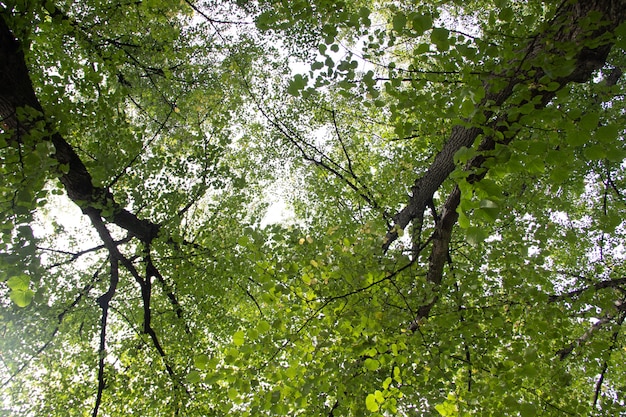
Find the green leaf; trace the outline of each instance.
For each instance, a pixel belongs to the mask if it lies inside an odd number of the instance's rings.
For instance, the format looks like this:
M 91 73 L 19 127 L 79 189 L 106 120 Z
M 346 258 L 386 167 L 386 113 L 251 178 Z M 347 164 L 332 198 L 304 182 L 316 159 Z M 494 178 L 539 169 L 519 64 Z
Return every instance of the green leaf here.
M 305 87 L 308 81 L 308 77 L 304 76 L 300 74 L 296 74 L 289 84 L 288 89 L 287 88 L 288 93 L 295 96 L 299 95 L 300 91 L 301 90 Z
M 460 115 L 464 118 L 470 118 L 474 112 L 475 111 L 475 107 L 473 102 L 469 99 L 464 99 L 461 105 L 460 111 Z
M 600 220 L 600 226 L 602 230 L 606 233 L 614 233 L 616 228 L 621 225 L 623 221 L 620 217 L 616 216 L 610 216 L 602 216 Z
M 238 347 L 244 344 L 245 338 L 245 334 L 243 330 L 238 330 L 240 331 L 235 332 L 233 336 L 233 343 Z
M 311 65 L 311 69 L 314 70 L 318 70 L 323 68 L 324 67 L 324 63 L 320 62 L 321 61 L 316 61 Z
M 207 369 L 210 360 L 209 356 L 205 354 L 200 354 L 202 355 L 196 355 L 194 358 L 194 366 L 199 369 Z
M 247 332 L 247 338 L 250 340 L 254 340 L 258 339 L 259 335 L 259 334 L 256 328 L 249 328 Z
M 32 301 L 34 296 L 34 291 L 27 289 L 26 290 L 22 289 L 18 289 L 10 291 L 10 299 L 19 307 L 25 307 L 29 305 Z
M 198 383 L 201 381 L 201 376 L 199 372 L 195 370 L 193 370 L 189 372 L 185 378 L 186 382 L 193 384 Z
M 257 327 L 259 334 L 263 334 L 270 330 L 271 329 L 271 325 L 266 321 L 264 320 L 262 320 L 258 322 Z
M 523 417 L 532 417 L 537 415 L 537 408 L 534 404 L 526 403 L 520 405 L 520 415 Z
M 379 410 L 379 406 L 377 402 L 376 403 L 376 398 L 374 394 L 368 394 L 366 398 L 366 406 L 367 410 L 372 412 L 376 412 Z
M 449 38 L 449 31 L 444 28 L 436 28 L 432 30 L 431 36 L 431 40 L 436 46 L 439 51 L 443 52 L 448 50 L 450 45 Z
M 581 128 L 588 131 L 592 131 L 598 127 L 599 119 L 599 114 L 596 112 L 590 112 L 583 115 L 578 123 Z
M 583 151 L 584 156 L 589 159 L 592 160 L 599 160 L 604 159 L 607 155 L 605 148 L 601 145 L 591 145 L 593 146 L 586 147 Z
M 512 21 L 512 20 L 514 16 L 514 12 L 512 8 L 508 7 L 502 9 L 498 15 L 498 18 L 502 21 L 508 22 Z
M 470 227 L 470 220 L 462 210 L 456 210 L 459 211 L 459 220 L 458 218 L 459 225 L 461 228 L 466 229 L 469 227 Z
M 239 237 L 237 241 L 238 245 L 245 247 L 249 245 L 251 242 L 248 236 L 243 235 Z
M 392 22 L 394 31 L 401 33 L 404 29 L 406 25 L 407 19 L 406 15 L 402 12 L 397 12 L 393 17 Z
M 370 359 L 372 358 L 367 358 L 364 362 L 364 364 L 365 368 L 371 371 L 374 371 L 378 369 L 380 365 L 380 363 L 378 360 Z
M 487 238 L 487 234 L 482 228 L 473 226 L 474 227 L 468 227 L 466 231 L 466 238 L 469 244 L 473 246 L 476 246 L 481 243 Z
M 433 21 L 431 15 L 418 15 L 413 16 L 412 23 L 412 27 L 418 37 L 428 30 L 431 29 Z
M 23 274 L 15 276 L 8 279 L 7 282 L 8 287 L 13 290 L 21 290 L 23 291 L 28 289 L 30 285 L 30 276 Z
M 463 164 L 467 162 L 471 158 L 475 155 L 475 151 L 472 149 L 464 146 L 454 153 L 453 160 L 458 164 Z M 473 110 L 473 106 L 472 104 L 472 108 Z
M 503 317 L 494 317 L 491 322 L 491 324 L 493 327 L 494 328 L 499 328 L 503 327 L 504 323 L 504 320 L 501 318 Z
M 268 30 L 270 28 L 271 24 L 275 22 L 275 20 L 272 13 L 268 11 L 262 13 L 257 17 L 256 21 L 256 25 L 258 29 L 264 31 L 264 30 Z
M 492 200 L 488 199 L 482 199 L 479 203 L 479 207 L 482 208 L 498 209 L 498 204 Z
M 456 405 L 447 401 L 441 404 L 436 404 L 435 409 L 441 416 L 446 417 L 456 417 L 458 414 Z
M 619 134 L 618 126 L 614 124 L 611 124 L 606 126 L 602 126 L 598 128 L 595 134 L 595 137 L 599 142 L 608 143 L 614 142 L 617 138 Z

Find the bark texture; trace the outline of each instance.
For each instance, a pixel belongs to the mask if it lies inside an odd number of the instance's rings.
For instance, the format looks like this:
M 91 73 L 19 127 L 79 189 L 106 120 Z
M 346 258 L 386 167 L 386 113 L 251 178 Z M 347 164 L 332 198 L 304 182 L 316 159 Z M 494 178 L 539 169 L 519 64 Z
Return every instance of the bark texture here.
M 563 87 L 572 82 L 588 82 L 595 71 L 604 66 L 614 40 L 613 31 L 626 20 L 626 0 L 606 0 L 590 1 L 582 0 L 577 2 L 567 1 L 563 3 L 552 20 L 545 25 L 545 31 L 534 37 L 526 48 L 521 59 L 510 63 L 507 87 L 496 92 L 487 83 L 485 100 L 481 105 L 490 102 L 502 107 L 499 111 L 485 110 L 486 120 L 492 120 L 487 127 L 496 132 L 501 132 L 504 139 L 496 140 L 494 136 L 485 135 L 477 146 L 479 154 L 466 163 L 465 169 L 474 171 L 467 179 L 470 183 L 481 180 L 487 174 L 486 170 L 476 170 L 487 160 L 479 152 L 493 150 L 497 144 L 507 145 L 515 138 L 518 131 L 510 127 L 520 117 L 510 111 L 528 103 L 534 103 L 536 110 L 545 107 Z M 421 220 L 428 203 L 435 192 L 454 170 L 453 156 L 462 146 L 472 147 L 483 130 L 476 127 L 455 126 L 443 149 L 436 157 L 426 173 L 415 181 L 409 203 L 394 217 L 395 225 L 388 233 L 382 248 L 386 250 L 398 238 L 398 230 L 405 228 L 414 219 Z M 434 287 L 436 295 L 443 278 L 443 270 L 450 257 L 448 250 L 453 229 L 458 219 L 457 209 L 460 203 L 461 190 L 456 186 L 447 198 L 431 239 L 432 243 L 426 280 Z M 560 86 L 552 92 L 533 88 L 547 74 L 537 63 L 540 57 L 543 62 L 547 59 L 555 63 L 564 58 L 564 51 L 570 52 L 575 47 L 574 68 L 568 75 L 552 79 Z M 409 331 L 416 331 L 422 319 L 427 318 L 438 299 L 437 294 L 430 302 L 419 307 L 413 320 L 409 326 Z M 516 106 L 506 107 L 507 100 L 514 94 L 514 87 L 523 82 L 532 93 Z M 599 12 L 602 16 L 597 24 L 591 28 L 582 27 L 581 23 L 591 12 Z M 614 73 L 607 79 L 607 83 L 615 83 L 621 74 L 618 69 L 617 79 Z
M 113 214 L 109 220 L 141 240 L 148 243 L 158 235 L 159 225 L 139 218 L 116 203 L 110 190 L 98 187 L 94 187 L 90 173 L 72 146 L 46 122 L 43 109 L 36 96 L 29 74 L 21 44 L 10 29 L 4 17 L 0 14 L 0 112 L 1 130 L 12 133 L 10 141 L 14 145 L 33 128 L 34 124 L 42 121 L 50 133 L 43 138 L 54 145 L 55 152 L 52 156 L 60 165 L 68 168 L 51 174 L 58 176 L 70 199 L 84 210 L 95 210 L 100 214 L 103 207 L 112 209 Z M 35 120 L 23 121 L 18 118 L 19 108 L 32 108 L 40 114 Z
M 566 1 L 562 3 L 554 17 L 544 25 L 544 31 L 531 38 L 528 44 L 519 54 L 520 58 L 509 63 L 506 69 L 498 78 L 507 80 L 505 88 L 496 87 L 488 81 L 485 84 L 485 97 L 481 103 L 477 105 L 477 110 L 484 114 L 489 123 L 482 127 L 454 126 L 449 137 L 425 174 L 414 182 L 408 202 L 394 217 L 394 225 L 388 232 L 383 244 L 383 249 L 387 250 L 398 237 L 398 231 L 406 228 L 408 224 L 414 220 L 422 217 L 427 204 L 439 188 L 455 168 L 453 157 L 456 152 L 463 147 L 472 147 L 479 135 L 486 131 L 507 131 L 510 124 L 514 119 L 504 105 L 514 95 L 514 88 L 520 84 L 526 84 L 533 94 L 515 108 L 540 97 L 536 108 L 545 107 L 561 88 L 572 82 L 588 82 L 594 72 L 603 66 L 612 46 L 614 29 L 625 20 L 626 10 L 626 0 L 601 0 L 593 1 L 581 0 L 576 2 Z M 550 62 L 557 63 L 571 53 L 572 48 L 575 52 L 573 59 L 575 64 L 572 72 L 566 76 L 556 78 L 552 80 L 560 85 L 554 92 L 533 88 L 547 74 L 540 63 Z M 496 143 L 493 137 L 485 137 L 479 145 L 479 150 L 492 150 Z M 595 26 L 581 23 L 593 12 L 599 13 L 601 17 Z M 504 143 L 508 143 L 515 137 L 514 132 L 508 131 Z M 483 162 L 479 159 L 470 162 L 475 168 Z M 500 107 L 501 111 L 492 109 Z

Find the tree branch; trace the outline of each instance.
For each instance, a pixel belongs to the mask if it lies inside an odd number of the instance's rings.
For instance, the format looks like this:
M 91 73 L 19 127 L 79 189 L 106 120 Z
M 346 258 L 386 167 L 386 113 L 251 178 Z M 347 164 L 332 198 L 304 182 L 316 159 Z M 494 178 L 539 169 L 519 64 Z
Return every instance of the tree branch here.
M 98 387 L 94 408 L 92 413 L 92 417 L 97 417 L 101 403 L 103 392 L 106 386 L 106 382 L 104 372 L 106 353 L 106 331 L 109 306 L 119 282 L 119 276 L 118 259 L 114 257 L 110 257 L 110 284 L 107 292 L 98 298 L 98 303 L 102 309 L 99 353 L 98 376 L 97 375 Z
M 163 291 L 166 295 L 173 307 L 176 314 L 179 319 L 182 319 L 184 314 L 182 308 L 182 307 L 173 291 L 169 287 L 169 286 L 162 275 L 158 270 L 154 264 L 149 254 L 146 260 L 146 277 L 155 277 L 161 286 Z M 189 330 L 187 327 L 187 333 Z
M 601 372 L 595 386 L 594 395 L 592 405 L 592 409 L 597 409 L 600 394 L 602 385 L 609 366 L 609 362 L 610 356 L 617 346 L 618 342 L 618 337 L 620 332 L 621 326 L 626 318 L 626 312 L 622 312 L 617 322 L 618 327 L 614 331 L 612 337 L 611 345 L 609 348 L 603 363 Z
M 460 202 L 461 191 L 457 186 L 448 197 L 445 204 L 439 220 L 432 235 L 432 244 L 431 253 L 429 259 L 429 267 L 427 272 L 426 281 L 432 285 L 435 294 L 432 300 L 428 303 L 419 307 L 415 318 L 409 326 L 408 330 L 412 332 L 417 330 L 421 321 L 428 317 L 432 308 L 439 298 L 438 293 L 442 280 L 444 264 L 449 261 L 449 245 L 453 228 L 458 218 L 458 214 L 456 210 Z
M 149 221 L 140 219 L 134 214 L 121 207 L 114 199 L 112 193 L 107 189 L 93 186 L 92 178 L 83 162 L 69 143 L 45 121 L 43 110 L 35 94 L 25 62 L 23 51 L 19 42 L 13 35 L 2 16 L 0 16 L 0 115 L 5 126 L 17 134 L 21 131 L 27 132 L 34 128 L 37 123 L 43 122 L 50 134 L 40 140 L 49 142 L 54 146 L 55 152 L 52 156 L 58 164 L 59 170 L 50 174 L 57 175 L 64 186 L 69 198 L 84 210 L 90 208 L 99 211 L 106 208 L 113 212 L 109 217 L 111 221 L 129 232 L 143 241 L 149 242 L 157 236 L 160 226 Z M 16 111 L 21 108 L 33 108 L 40 116 L 25 125 L 18 120 Z
M 588 330 L 575 340 L 565 347 L 557 351 L 556 353 L 561 361 L 566 359 L 573 351 L 577 347 L 584 345 L 600 328 L 614 320 L 615 317 L 611 314 L 607 314 L 591 325 L 591 327 Z M 621 322 L 624 319 L 621 318 L 617 320 Z
M 105 245 L 99 245 L 94 247 L 76 252 L 71 252 L 50 248 L 38 247 L 35 249 L 42 251 L 52 252 L 60 254 L 68 255 L 69 259 L 49 265 L 44 268 L 48 269 L 52 269 L 63 265 L 68 264 L 73 262 L 82 256 L 89 253 L 98 251 L 105 248 Z M 116 245 L 127 243 L 133 238 L 127 237 L 115 242 Z
M 592 285 L 587 286 L 561 294 L 551 295 L 548 297 L 549 302 L 554 302 L 559 301 L 565 299 L 572 299 L 578 296 L 587 291 L 592 290 L 599 290 L 609 288 L 619 289 L 621 286 L 626 285 L 626 276 L 618 279 L 606 280 L 598 282 Z
M 390 228 L 383 243 L 383 250 L 388 250 L 390 246 L 398 237 L 398 231 L 403 229 L 412 221 L 422 215 L 428 201 L 455 169 L 453 157 L 456 152 L 463 147 L 470 148 L 482 132 L 498 132 L 504 139 L 499 143 L 507 144 L 513 140 L 519 129 L 511 131 L 509 125 L 520 117 L 512 111 L 527 103 L 533 103 L 537 109 L 545 107 L 558 91 L 571 82 L 585 82 L 589 80 L 593 72 L 604 64 L 612 45 L 608 40 L 592 49 L 584 45 L 611 33 L 626 18 L 623 3 L 617 0 L 604 0 L 602 1 L 581 1 L 564 5 L 553 19 L 550 26 L 537 36 L 533 40 L 524 50 L 523 59 L 509 62 L 509 69 L 494 77 L 509 80 L 504 89 L 487 81 L 484 83 L 485 97 L 476 107 L 476 111 L 483 114 L 485 120 L 491 121 L 483 127 L 457 125 L 453 127 L 450 136 L 424 175 L 416 180 L 411 189 L 411 195 L 405 207 L 396 214 L 393 227 Z M 552 79 L 559 85 L 555 91 L 548 91 L 531 87 L 545 82 L 546 72 L 536 60 L 539 56 L 553 62 L 562 59 L 562 51 L 555 46 L 551 48 L 545 45 L 562 45 L 571 45 L 578 48 L 575 58 L 576 66 L 569 75 Z M 601 12 L 604 25 L 594 31 L 585 31 L 575 25 L 592 12 Z M 513 95 L 514 87 L 522 83 L 528 85 L 529 97 L 521 103 L 505 110 L 502 105 Z M 496 144 L 495 137 L 487 136 L 481 142 L 477 150 L 484 151 L 494 149 Z M 486 158 L 479 155 L 471 164 L 475 167 L 479 167 Z M 500 113 L 496 114 L 494 109 L 500 106 Z

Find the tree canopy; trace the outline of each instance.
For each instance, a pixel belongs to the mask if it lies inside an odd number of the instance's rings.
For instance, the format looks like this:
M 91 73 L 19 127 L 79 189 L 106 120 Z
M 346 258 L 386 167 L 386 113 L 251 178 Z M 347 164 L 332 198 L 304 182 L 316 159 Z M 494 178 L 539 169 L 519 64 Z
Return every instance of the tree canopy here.
M 621 72 L 626 64 L 626 4 L 625 0 L 495 1 L 159 0 L 0 0 L 0 381 L 3 416 L 165 416 L 453 416 L 618 415 L 626 411 L 626 223 L 626 84 Z

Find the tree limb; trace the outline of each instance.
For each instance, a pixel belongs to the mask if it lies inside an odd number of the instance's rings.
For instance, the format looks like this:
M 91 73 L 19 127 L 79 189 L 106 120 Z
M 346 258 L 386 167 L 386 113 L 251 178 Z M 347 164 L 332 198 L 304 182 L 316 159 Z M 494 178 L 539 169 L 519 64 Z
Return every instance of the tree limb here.
M 52 156 L 58 164 L 58 171 L 51 174 L 57 175 L 64 186 L 69 198 L 85 211 L 87 209 L 102 211 L 105 207 L 113 213 L 108 219 L 142 241 L 149 242 L 157 237 L 160 226 L 147 220 L 141 219 L 118 204 L 109 189 L 94 186 L 91 177 L 86 167 L 70 144 L 46 122 L 43 109 L 36 96 L 30 79 L 21 44 L 13 35 L 3 16 L 0 16 L 0 115 L 4 128 L 14 132 L 13 141 L 17 140 L 19 131 L 29 132 L 39 122 L 43 122 L 50 133 L 41 140 L 50 142 L 56 151 Z M 19 108 L 32 108 L 41 116 L 25 124 L 18 119 L 17 113 Z
M 594 71 L 600 68 L 605 62 L 612 45 L 611 33 L 626 17 L 623 1 L 617 0 L 608 0 L 565 2 L 546 29 L 534 38 L 524 50 L 523 58 L 509 63 L 509 69 L 496 77 L 508 80 L 507 85 L 503 88 L 498 87 L 488 80 L 484 83 L 485 97 L 476 107 L 477 112 L 481 112 L 488 122 L 483 127 L 454 125 L 448 139 L 424 175 L 416 180 L 411 188 L 411 195 L 407 204 L 394 216 L 394 225 L 389 230 L 383 243 L 383 250 L 388 250 L 390 246 L 398 237 L 398 231 L 403 229 L 413 220 L 423 215 L 427 203 L 455 168 L 453 157 L 456 152 L 463 147 L 471 148 L 479 135 L 485 132 L 499 132 L 504 139 L 504 144 L 508 143 L 515 137 L 516 131 L 510 132 L 508 127 L 520 116 L 510 111 L 525 103 L 535 103 L 535 108 L 544 108 L 558 91 L 571 82 L 587 82 Z M 544 57 L 553 62 L 564 58 L 560 45 L 567 45 L 577 48 L 574 69 L 569 75 L 552 79 L 559 85 L 555 91 L 549 91 L 532 87 L 545 82 L 546 72 L 535 58 Z M 507 110 L 503 106 L 506 101 L 513 96 L 514 88 L 521 83 L 527 85 L 531 95 L 523 102 Z M 584 30 L 576 25 L 591 12 L 601 12 L 603 24 L 595 31 Z M 477 150 L 482 151 L 494 149 L 497 141 L 493 136 L 487 136 L 481 142 Z M 602 42 L 593 48 L 586 47 L 589 42 L 598 40 L 609 35 L 610 40 Z M 479 155 L 471 165 L 479 167 L 486 157 Z M 491 109 L 500 107 L 499 113 Z
M 600 328 L 614 320 L 615 317 L 611 314 L 607 314 L 591 325 L 591 327 L 588 330 L 575 340 L 565 347 L 557 351 L 556 353 L 559 357 L 560 361 L 566 359 L 573 351 L 577 347 L 581 346 L 587 342 Z M 621 317 L 618 320 L 619 324 L 624 321 Z M 623 313 L 621 316 L 623 317 Z
M 102 310 L 101 323 L 100 340 L 98 356 L 99 356 L 98 373 L 97 377 L 98 383 L 98 388 L 94 408 L 92 413 L 92 417 L 97 417 L 102 398 L 103 392 L 106 386 L 106 382 L 104 372 L 106 353 L 106 331 L 109 306 L 119 282 L 119 276 L 118 259 L 111 257 L 110 260 L 110 284 L 107 292 L 98 298 L 98 303 Z
M 611 345 L 608 350 L 607 356 L 605 357 L 600 375 L 596 383 L 594 393 L 592 408 L 595 409 L 597 408 L 599 398 L 603 382 L 609 366 L 609 361 L 611 353 L 614 351 L 618 344 L 618 338 L 620 331 L 621 326 L 626 318 L 626 312 L 623 312 L 620 316 L 617 322 L 618 326 L 614 331 L 612 337 Z
M 606 280 L 598 282 L 592 285 L 587 286 L 574 290 L 562 294 L 550 295 L 548 299 L 550 302 L 554 302 L 568 298 L 570 299 L 575 298 L 585 292 L 589 290 L 599 290 L 609 288 L 614 288 L 619 289 L 626 284 L 626 277 L 621 277 L 623 278 Z

